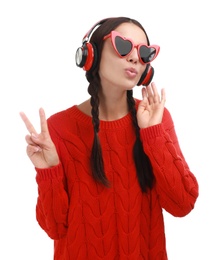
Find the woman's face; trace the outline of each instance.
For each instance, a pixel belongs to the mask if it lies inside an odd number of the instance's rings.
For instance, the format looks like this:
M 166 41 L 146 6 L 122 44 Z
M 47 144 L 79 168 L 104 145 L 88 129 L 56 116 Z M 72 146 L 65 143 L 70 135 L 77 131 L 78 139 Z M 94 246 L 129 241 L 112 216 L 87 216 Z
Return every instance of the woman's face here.
M 101 80 L 101 82 L 103 89 L 105 86 L 113 88 L 114 86 L 118 88 L 120 87 L 124 90 L 132 89 L 135 85 L 136 86 L 140 78 L 146 67 L 146 65 L 141 63 L 138 55 L 137 48 L 134 48 L 131 53 L 127 56 L 122 58 L 117 54 L 112 44 L 110 37 L 105 40 L 101 57 L 99 73 Z M 122 36 L 126 38 L 132 39 L 135 45 L 143 43 L 147 43 L 147 39 L 145 34 L 143 30 L 134 24 L 132 23 L 123 23 L 114 30 L 114 31 L 118 32 Z

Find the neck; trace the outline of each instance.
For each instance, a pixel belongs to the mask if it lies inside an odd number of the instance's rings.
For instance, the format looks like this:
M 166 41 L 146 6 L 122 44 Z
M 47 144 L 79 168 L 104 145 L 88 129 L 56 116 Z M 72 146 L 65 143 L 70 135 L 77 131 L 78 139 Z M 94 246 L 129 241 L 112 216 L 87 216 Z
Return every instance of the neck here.
M 99 98 L 100 102 L 99 107 L 99 116 L 100 120 L 110 121 L 119 119 L 125 116 L 128 112 L 127 93 L 126 91 L 119 95 L 115 95 L 115 93 L 107 96 L 102 93 L 100 93 Z
M 127 115 L 129 111 L 127 100 L 127 91 L 122 92 L 124 93 L 118 94 L 112 93 L 108 93 L 108 95 L 104 95 L 103 93 L 99 93 L 99 119 L 102 120 L 107 121 L 111 121 L 119 119 Z M 91 116 L 91 110 L 90 99 L 89 99 L 78 105 L 78 108 L 84 113 L 90 116 Z

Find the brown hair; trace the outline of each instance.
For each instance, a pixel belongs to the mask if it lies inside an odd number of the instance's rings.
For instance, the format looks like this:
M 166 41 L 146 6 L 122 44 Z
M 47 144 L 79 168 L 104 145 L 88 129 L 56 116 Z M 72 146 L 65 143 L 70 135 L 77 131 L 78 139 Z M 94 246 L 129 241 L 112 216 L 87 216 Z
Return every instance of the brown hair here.
M 104 166 L 101 147 L 98 134 L 99 130 L 99 98 L 98 94 L 101 87 L 100 79 L 99 74 L 99 69 L 100 59 L 103 47 L 103 37 L 108 34 L 122 23 L 132 23 L 136 25 L 142 29 L 146 35 L 149 45 L 150 43 L 147 34 L 141 24 L 137 21 L 133 19 L 126 17 L 113 17 L 105 20 L 92 34 L 90 41 L 95 48 L 96 60 L 96 65 L 93 69 L 86 72 L 86 77 L 89 83 L 88 92 L 91 96 L 90 102 L 92 107 L 91 113 L 92 115 L 94 131 L 94 140 L 91 155 L 91 163 L 92 173 L 95 180 L 103 184 L 108 187 L 110 186 L 109 180 L 107 178 L 104 171 Z M 136 135 L 136 139 L 133 150 L 134 159 L 136 167 L 137 177 L 141 188 L 144 193 L 150 188 L 152 188 L 154 180 L 154 177 L 150 161 L 143 149 L 142 143 L 140 139 L 140 130 L 137 121 L 136 114 L 135 101 L 133 97 L 133 90 L 127 90 L 127 100 L 130 112 L 132 116 L 133 125 L 135 130 Z

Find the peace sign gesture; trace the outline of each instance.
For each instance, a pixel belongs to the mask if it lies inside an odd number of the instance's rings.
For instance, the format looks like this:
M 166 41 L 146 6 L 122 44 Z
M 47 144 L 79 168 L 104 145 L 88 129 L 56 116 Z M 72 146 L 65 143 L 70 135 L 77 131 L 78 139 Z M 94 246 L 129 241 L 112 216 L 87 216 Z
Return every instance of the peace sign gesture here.
M 44 110 L 40 107 L 39 111 L 41 130 L 42 131 L 38 134 L 32 124 L 27 117 L 24 112 L 20 112 L 20 115 L 23 121 L 24 122 L 29 133 L 29 135 L 26 135 L 25 139 L 27 143 L 27 147 L 26 151 L 28 156 L 36 168 L 48 168 L 57 165 L 59 162 L 59 158 L 54 143 L 53 143 L 49 133 L 45 114 Z

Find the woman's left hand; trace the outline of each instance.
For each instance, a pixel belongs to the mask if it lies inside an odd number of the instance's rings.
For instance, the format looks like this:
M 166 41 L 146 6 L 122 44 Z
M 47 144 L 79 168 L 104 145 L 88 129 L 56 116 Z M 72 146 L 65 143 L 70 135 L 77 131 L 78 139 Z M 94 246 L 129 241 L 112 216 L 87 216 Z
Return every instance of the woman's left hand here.
M 138 124 L 140 128 L 144 128 L 152 126 L 158 124 L 162 122 L 163 113 L 166 99 L 165 94 L 165 89 L 161 89 L 161 96 L 160 96 L 156 87 L 155 83 L 152 83 L 146 87 L 142 87 L 142 95 L 143 99 L 142 100 L 139 104 L 137 112 L 137 118 Z

